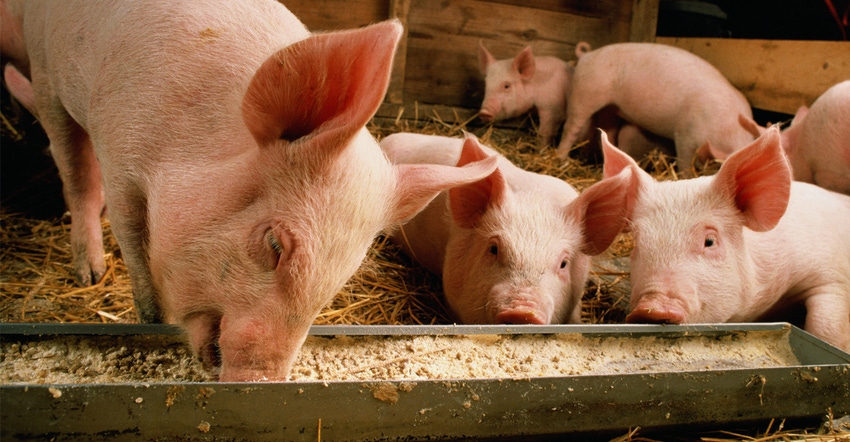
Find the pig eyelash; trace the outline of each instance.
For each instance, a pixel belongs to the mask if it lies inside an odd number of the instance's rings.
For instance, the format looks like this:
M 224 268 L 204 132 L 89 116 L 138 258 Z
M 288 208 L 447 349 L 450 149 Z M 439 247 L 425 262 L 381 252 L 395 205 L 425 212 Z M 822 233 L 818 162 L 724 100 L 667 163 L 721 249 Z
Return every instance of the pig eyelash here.
M 267 239 L 268 243 L 274 252 L 280 256 L 283 252 L 283 246 L 271 230 L 267 234 Z

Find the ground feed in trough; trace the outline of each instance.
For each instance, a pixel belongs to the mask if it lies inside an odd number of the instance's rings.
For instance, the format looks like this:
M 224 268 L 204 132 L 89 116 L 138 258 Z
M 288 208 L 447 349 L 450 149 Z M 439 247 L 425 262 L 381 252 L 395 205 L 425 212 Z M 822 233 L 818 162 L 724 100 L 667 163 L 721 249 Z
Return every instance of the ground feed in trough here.
M 800 364 L 788 344 L 787 334 L 753 331 L 739 335 L 678 337 L 647 336 L 636 338 L 590 337 L 579 334 L 560 334 L 496 335 L 490 334 L 399 336 L 308 336 L 289 377 L 293 381 L 429 380 L 442 379 L 488 379 L 606 375 L 637 373 L 706 371 L 794 366 Z M 66 336 L 25 342 L 5 339 L 0 344 L 0 383 L 66 384 L 87 383 L 142 382 L 148 383 L 172 381 L 195 382 L 212 380 L 192 357 L 189 349 L 178 340 L 149 336 L 92 339 L 75 336 Z

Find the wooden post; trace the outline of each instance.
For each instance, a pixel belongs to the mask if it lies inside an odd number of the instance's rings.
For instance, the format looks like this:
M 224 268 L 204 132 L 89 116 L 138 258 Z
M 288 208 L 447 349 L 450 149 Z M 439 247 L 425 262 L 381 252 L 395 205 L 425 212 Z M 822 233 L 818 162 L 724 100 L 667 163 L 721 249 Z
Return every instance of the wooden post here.
M 399 19 L 404 27 L 404 32 L 400 41 L 395 57 L 386 99 L 390 103 L 399 104 L 403 103 L 404 88 L 407 56 L 408 18 L 410 6 L 410 0 L 390 0 L 389 11 L 390 17 Z
M 636 42 L 651 42 L 655 41 L 659 8 L 659 0 L 633 0 L 632 9 L 632 16 L 629 41 Z

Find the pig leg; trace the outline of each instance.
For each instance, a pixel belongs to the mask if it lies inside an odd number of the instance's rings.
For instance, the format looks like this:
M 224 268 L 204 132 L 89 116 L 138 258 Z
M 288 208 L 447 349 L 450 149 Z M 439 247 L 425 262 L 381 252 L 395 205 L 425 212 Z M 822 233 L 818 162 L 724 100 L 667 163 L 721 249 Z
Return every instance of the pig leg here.
M 549 145 L 552 143 L 563 120 L 563 112 L 555 112 L 548 110 L 538 109 L 539 125 L 538 135 L 544 144 Z
M 806 297 L 805 304 L 807 311 L 804 328 L 808 332 L 845 351 L 850 351 L 850 294 L 850 288 L 846 285 L 842 287 L 830 287 L 822 288 L 820 293 Z
M 108 190 L 110 203 L 109 210 L 109 217 L 113 233 L 121 246 L 122 257 L 130 273 L 135 308 L 141 323 L 163 323 L 164 319 L 159 298 L 153 284 L 146 245 L 148 232 L 147 215 L 148 211 L 146 201 L 143 195 L 131 191 L 133 184 L 121 182 L 120 178 L 113 182 Z
M 100 167 L 91 140 L 85 130 L 75 122 L 59 103 L 52 103 L 38 108 L 43 111 L 41 123 L 50 141 L 50 150 L 59 171 L 63 186 L 63 192 L 72 220 L 70 236 L 75 275 L 78 283 L 85 286 L 97 283 L 105 273 L 106 267 L 103 252 L 101 217 L 104 206 Z
M 611 103 L 606 94 L 595 88 L 591 91 L 584 92 L 578 85 L 578 83 L 574 83 L 574 88 L 567 107 L 567 116 L 558 150 L 558 154 L 562 159 L 567 157 L 573 144 L 584 134 L 589 130 L 592 120 L 593 115 Z

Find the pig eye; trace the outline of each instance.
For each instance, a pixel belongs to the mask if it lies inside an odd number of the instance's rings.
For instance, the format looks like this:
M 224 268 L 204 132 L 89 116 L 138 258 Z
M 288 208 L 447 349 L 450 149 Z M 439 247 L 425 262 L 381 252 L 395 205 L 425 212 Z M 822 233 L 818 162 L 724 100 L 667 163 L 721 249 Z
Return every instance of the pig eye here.
M 560 269 L 564 269 L 567 268 L 568 264 L 567 260 L 565 259 L 561 261 L 560 265 Z
M 494 244 L 490 244 L 489 248 L 488 249 L 488 253 L 494 256 L 498 256 L 499 250 L 499 249 L 498 245 Z
M 709 248 L 715 246 L 717 241 L 715 237 L 713 236 L 707 236 L 704 241 L 704 246 L 705 248 Z
M 505 83 L 503 83 L 503 89 L 505 90 L 509 90 L 511 88 L 511 84 L 507 82 Z

